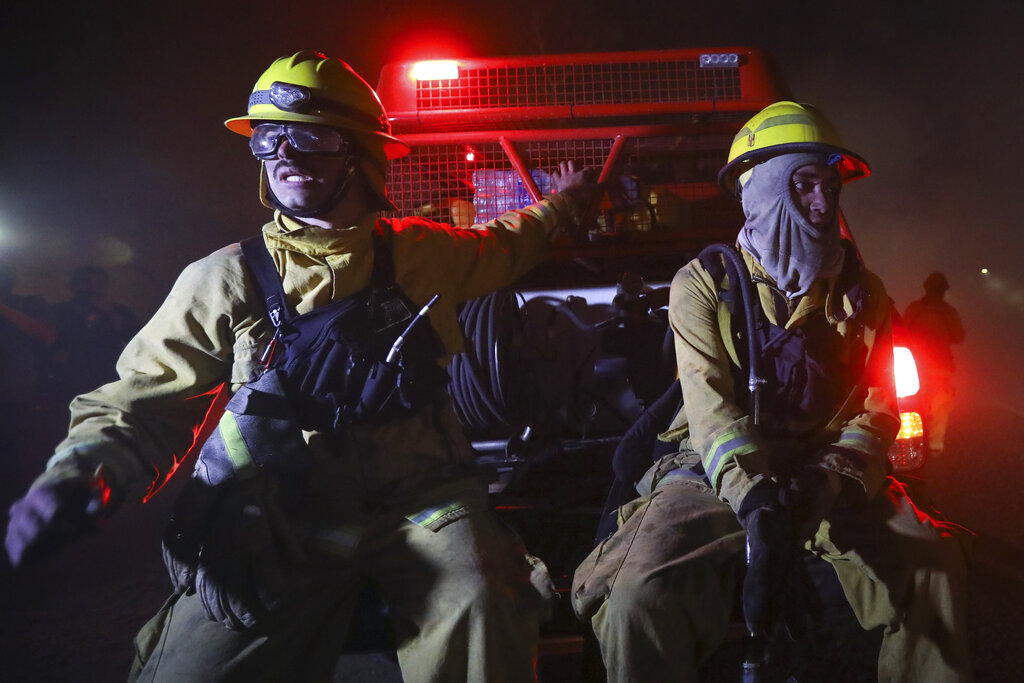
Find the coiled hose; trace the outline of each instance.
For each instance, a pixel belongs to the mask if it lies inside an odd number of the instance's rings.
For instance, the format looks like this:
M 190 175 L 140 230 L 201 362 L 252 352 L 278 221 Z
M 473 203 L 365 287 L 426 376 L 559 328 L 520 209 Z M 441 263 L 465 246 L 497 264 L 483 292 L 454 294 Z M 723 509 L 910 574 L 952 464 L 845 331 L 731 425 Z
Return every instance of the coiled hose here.
M 464 427 L 471 430 L 482 430 L 500 426 L 511 427 L 522 423 L 524 404 L 522 392 L 512 379 L 515 375 L 513 352 L 516 341 L 521 339 L 524 320 L 518 296 L 515 291 L 505 288 L 465 303 L 458 316 L 467 344 L 466 350 L 454 356 L 449 366 L 450 383 L 449 388 L 458 418 Z

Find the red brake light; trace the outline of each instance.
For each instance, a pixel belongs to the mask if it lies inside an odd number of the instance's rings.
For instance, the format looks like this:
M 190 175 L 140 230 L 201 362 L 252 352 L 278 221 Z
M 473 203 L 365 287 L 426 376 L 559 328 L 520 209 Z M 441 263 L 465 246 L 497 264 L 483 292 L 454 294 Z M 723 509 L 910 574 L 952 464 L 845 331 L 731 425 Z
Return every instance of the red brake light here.
M 452 60 L 432 60 L 414 63 L 410 71 L 412 78 L 416 80 L 450 80 L 458 78 L 458 65 L 456 61 Z
M 920 388 L 919 378 L 914 357 L 908 347 L 896 346 L 894 350 L 894 372 L 897 397 L 902 398 L 916 394 Z

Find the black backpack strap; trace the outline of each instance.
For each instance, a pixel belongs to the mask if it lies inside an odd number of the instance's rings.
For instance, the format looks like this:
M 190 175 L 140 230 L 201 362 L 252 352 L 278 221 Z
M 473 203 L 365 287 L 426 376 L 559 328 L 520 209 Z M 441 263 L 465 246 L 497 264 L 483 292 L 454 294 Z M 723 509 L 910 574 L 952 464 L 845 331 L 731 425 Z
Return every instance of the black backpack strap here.
M 738 284 L 735 279 L 737 272 L 731 261 L 726 259 L 726 253 L 738 253 L 733 246 L 722 243 L 710 244 L 703 249 L 697 257 L 702 266 L 712 277 L 715 283 L 719 298 L 727 307 L 731 316 L 743 315 L 742 303 L 738 306 L 737 296 L 740 296 Z M 730 289 L 724 289 L 723 284 L 727 275 L 733 276 L 730 280 Z
M 280 276 L 261 234 L 244 240 L 240 244 L 245 262 L 254 279 L 259 294 L 263 297 L 269 317 L 275 328 L 279 328 L 283 321 L 291 320 L 293 313 L 288 309 Z
M 375 289 L 385 289 L 395 284 L 395 272 L 393 248 L 393 232 L 391 224 L 387 221 L 378 221 L 373 234 L 374 261 L 371 279 L 371 286 Z
M 847 240 L 842 240 L 841 245 L 845 252 L 843 268 L 836 283 L 836 291 L 841 292 L 850 299 L 853 309 L 851 318 L 859 321 L 863 312 L 868 310 L 869 300 L 869 294 L 862 284 L 866 270 L 859 253 L 853 243 Z

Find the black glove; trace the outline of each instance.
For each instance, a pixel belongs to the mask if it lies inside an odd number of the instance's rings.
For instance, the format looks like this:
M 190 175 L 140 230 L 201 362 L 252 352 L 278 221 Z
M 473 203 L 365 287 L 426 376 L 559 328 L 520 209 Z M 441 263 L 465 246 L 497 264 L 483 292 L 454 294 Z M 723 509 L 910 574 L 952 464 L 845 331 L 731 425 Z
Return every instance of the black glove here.
M 106 514 L 111 490 L 101 475 L 77 474 L 32 488 L 10 507 L 10 519 L 4 544 L 11 562 L 14 567 L 44 559 L 60 550 L 73 540 L 95 529 L 99 521 Z
M 798 547 L 791 512 L 783 503 L 786 489 L 770 479 L 765 479 L 754 486 L 743 499 L 737 517 L 747 533 L 748 561 L 743 587 L 742 602 L 745 621 L 749 631 L 757 635 L 769 635 L 778 627 L 784 627 L 793 639 L 800 636 L 806 625 L 806 621 L 817 614 L 816 593 Z
M 197 478 L 191 479 L 183 490 L 164 538 L 164 559 L 176 591 L 198 593 L 207 616 L 235 631 L 248 630 L 265 623 L 282 599 L 291 589 L 295 578 L 289 570 L 300 564 L 304 558 L 300 543 L 277 502 L 277 482 L 271 477 L 259 476 L 218 487 L 210 487 Z
M 810 538 L 815 534 L 821 522 L 830 512 L 838 499 L 841 489 L 841 475 L 818 467 L 807 467 L 787 482 L 782 495 L 783 504 L 791 513 L 798 539 L 803 540 Z
M 162 538 L 163 559 L 175 591 L 179 594 L 194 590 L 200 551 L 211 526 L 220 491 L 193 475 L 185 484 L 175 503 L 174 510 Z

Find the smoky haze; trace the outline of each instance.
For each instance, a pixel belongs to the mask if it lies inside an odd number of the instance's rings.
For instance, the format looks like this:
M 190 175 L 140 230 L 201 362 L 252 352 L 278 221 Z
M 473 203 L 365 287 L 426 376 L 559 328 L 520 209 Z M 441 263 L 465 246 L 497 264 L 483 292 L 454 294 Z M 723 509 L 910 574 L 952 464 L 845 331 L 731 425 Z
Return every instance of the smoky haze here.
M 145 318 L 156 308 L 184 264 L 254 232 L 269 216 L 257 200 L 257 168 L 242 140 L 223 129 L 223 119 L 242 113 L 251 84 L 272 58 L 310 47 L 347 60 L 373 84 L 383 63 L 398 58 L 753 45 L 773 56 L 795 99 L 816 104 L 835 122 L 847 145 L 870 161 L 874 175 L 847 187 L 842 204 L 868 265 L 883 277 L 900 310 L 923 292 L 919 284 L 930 271 L 945 271 L 952 285 L 948 298 L 963 315 L 969 338 L 958 353 L 964 392 L 992 398 L 1024 414 L 1016 340 L 1024 330 L 1024 284 L 1017 265 L 1023 252 L 1015 207 L 1017 169 L 1010 166 L 1024 155 L 1014 116 L 1022 110 L 1022 67 L 1016 40 L 1022 26 L 1019 3 L 1006 1 L 908 3 L 890 2 L 833 3 L 792 1 L 787 3 L 654 1 L 650 0 L 481 3 L 378 0 L 374 2 L 232 3 L 184 1 L 151 7 L 139 2 L 72 3 L 54 17 L 41 3 L 9 0 L 0 11 L 5 50 L 7 96 L 2 112 L 4 147 L 0 186 L 0 257 L 18 265 L 18 290 L 57 300 L 67 297 L 66 276 L 74 266 L 89 263 L 109 268 L 117 296 Z

